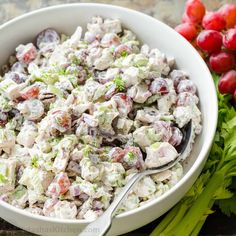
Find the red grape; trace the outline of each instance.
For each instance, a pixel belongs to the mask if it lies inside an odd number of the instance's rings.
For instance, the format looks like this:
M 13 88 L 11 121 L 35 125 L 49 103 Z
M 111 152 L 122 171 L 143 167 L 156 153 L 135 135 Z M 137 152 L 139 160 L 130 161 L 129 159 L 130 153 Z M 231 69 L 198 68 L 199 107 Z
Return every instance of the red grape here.
M 46 29 L 41 32 L 37 35 L 36 44 L 39 49 L 43 48 L 45 45 L 46 44 L 54 43 L 57 44 L 60 42 L 60 38 L 59 34 L 53 29 L 49 28 L 47 29 Z
M 183 23 L 179 25 L 175 28 L 176 31 L 189 41 L 192 41 L 197 35 L 197 30 L 195 26 L 194 25 L 194 24 L 186 22 L 187 23 Z
M 201 23 L 202 19 L 205 14 L 205 7 L 203 3 L 199 0 L 188 0 L 186 3 L 185 11 L 186 15 L 191 22 L 196 23 Z
M 219 13 L 221 14 L 224 19 L 226 23 L 226 28 L 232 28 L 236 26 L 236 5 L 234 4 L 226 4 L 219 9 Z
M 0 110 L 0 126 L 5 126 L 7 124 L 8 120 L 8 113 L 4 112 Z
M 220 13 L 216 12 L 209 12 L 203 17 L 202 24 L 205 29 L 211 30 L 215 30 L 220 31 L 224 29 L 226 24 L 226 23 L 223 17 Z
M 183 92 L 179 94 L 178 94 L 176 102 L 177 107 L 178 106 L 187 106 L 195 104 L 199 103 L 198 102 L 198 98 L 191 93 L 187 92 Z
M 184 71 L 180 70 L 173 70 L 170 74 L 170 78 L 171 78 L 174 84 L 174 86 L 176 89 L 180 81 L 188 78 L 188 76 Z
M 182 23 L 184 23 L 188 22 L 189 23 L 193 23 L 187 15 L 185 11 L 182 17 Z
M 229 93 L 232 94 L 235 92 L 236 86 L 236 72 L 235 70 L 231 70 L 229 71 L 221 76 L 221 77 L 218 84 L 218 88 L 220 93 L 225 94 Z
M 215 53 L 211 55 L 209 61 L 211 69 L 217 73 L 223 73 L 228 71 L 232 69 L 233 69 L 235 62 L 234 55 L 230 53 L 226 52 L 218 52 L 220 53 Z
M 19 62 L 24 64 L 28 64 L 34 60 L 37 56 L 37 50 L 33 44 L 31 43 L 29 43 L 25 45 L 19 45 L 16 49 L 16 57 L 19 61 Z
M 226 48 L 230 50 L 236 50 L 236 28 L 232 29 L 229 29 L 226 33 L 223 38 L 223 44 L 225 47 Z
M 28 76 L 22 73 L 16 72 L 10 72 L 6 74 L 5 73 L 5 77 L 10 79 L 17 83 L 18 84 L 24 83 L 26 81 L 27 77 Z
M 119 147 L 115 147 L 113 148 L 109 151 L 108 155 L 111 161 L 116 162 L 121 162 L 121 161 L 123 158 L 125 154 L 125 151 Z
M 47 192 L 49 195 L 55 197 L 61 195 L 59 194 L 64 194 L 68 191 L 70 186 L 71 186 L 70 180 L 67 175 L 67 173 L 65 173 L 61 172 L 57 174 L 54 179 L 49 186 Z
M 154 130 L 155 128 L 156 134 L 157 132 L 160 136 L 162 141 L 164 142 L 168 142 L 170 139 L 172 135 L 172 130 L 171 123 L 167 121 L 157 120 L 153 125 Z
M 177 89 L 177 93 L 189 92 L 190 93 L 195 94 L 197 90 L 196 85 L 190 80 L 181 80 L 178 85 Z
M 221 50 L 222 42 L 222 35 L 218 31 L 210 30 L 204 30 L 198 35 L 197 39 L 197 43 L 198 47 L 199 47 L 204 51 L 210 53 L 217 52 Z
M 18 61 L 16 62 L 12 65 L 11 70 L 12 72 L 16 72 L 25 74 L 26 72 L 23 64 Z
M 112 99 L 115 103 L 118 110 L 120 114 L 125 116 L 131 111 L 133 106 L 133 102 L 131 98 L 124 93 L 119 93 L 115 94 L 112 98 Z
M 168 85 L 165 79 L 161 78 L 155 78 L 157 79 L 153 80 L 149 88 L 149 90 L 150 90 L 152 94 L 155 94 L 159 93 L 163 95 L 163 94 L 167 94 L 169 92 L 168 87 Z
M 181 142 L 183 138 L 183 135 L 179 128 L 175 127 L 170 128 L 172 129 L 172 135 L 169 141 L 168 141 L 172 146 L 176 146 L 180 145 Z

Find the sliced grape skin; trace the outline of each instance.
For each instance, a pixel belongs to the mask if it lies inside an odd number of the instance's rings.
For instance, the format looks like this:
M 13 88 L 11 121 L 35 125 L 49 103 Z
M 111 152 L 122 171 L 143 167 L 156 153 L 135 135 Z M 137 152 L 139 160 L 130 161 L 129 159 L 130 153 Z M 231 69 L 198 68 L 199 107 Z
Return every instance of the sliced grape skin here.
M 36 44 L 39 49 L 43 48 L 46 45 L 44 44 L 49 44 L 53 43 L 58 44 L 60 41 L 60 37 L 58 33 L 53 29 L 51 28 L 47 28 L 49 29 L 46 29 L 39 33 L 36 39 Z

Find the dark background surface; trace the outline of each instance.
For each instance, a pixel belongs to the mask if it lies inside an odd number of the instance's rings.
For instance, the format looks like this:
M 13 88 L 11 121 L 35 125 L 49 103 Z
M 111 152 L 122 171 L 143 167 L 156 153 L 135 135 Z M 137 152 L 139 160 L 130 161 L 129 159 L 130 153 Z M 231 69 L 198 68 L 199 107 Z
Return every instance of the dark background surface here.
M 200 234 L 200 235 L 205 236 L 221 236 L 236 235 L 236 217 L 235 215 L 231 217 L 230 218 L 220 213 L 220 211 L 216 210 L 215 213 L 209 216 Z M 0 218 L 0 236 L 33 236 L 33 234 L 29 233 L 18 228 L 4 221 Z M 157 225 L 161 218 L 135 231 L 126 234 L 123 236 L 148 236 Z
M 64 3 L 85 2 L 97 2 L 118 5 L 141 11 L 165 22 L 171 26 L 175 26 L 180 20 L 184 7 L 185 0 L 96 0 L 92 1 L 86 0 L 0 0 L 0 24 L 10 19 L 26 12 L 51 5 Z M 236 235 L 236 216 L 231 216 L 230 218 L 222 214 L 218 209 L 214 209 L 215 213 L 209 216 L 200 234 L 204 236 L 213 236 Z M 0 236 L 31 236 L 33 235 L 16 227 L 8 223 L 0 218 Z M 141 228 L 127 234 L 124 236 L 144 236 L 149 235 L 161 219 L 161 218 Z M 218 9 L 222 4 L 231 2 L 236 4 L 236 0 L 203 0 L 207 7 L 207 9 Z

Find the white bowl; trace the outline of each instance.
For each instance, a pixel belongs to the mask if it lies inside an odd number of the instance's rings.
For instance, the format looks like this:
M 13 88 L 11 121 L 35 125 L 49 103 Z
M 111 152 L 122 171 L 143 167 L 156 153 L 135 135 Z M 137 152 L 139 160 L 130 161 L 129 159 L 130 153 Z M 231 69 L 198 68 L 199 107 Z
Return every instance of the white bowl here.
M 95 4 L 68 4 L 43 9 L 30 13 L 14 19 L 0 27 L 0 53 L 1 51 L 0 66 L 6 61 L 9 55 L 13 53 L 16 46 L 21 43 L 31 42 L 39 32 L 48 27 L 53 27 L 59 31 L 71 35 L 78 25 L 85 26 L 92 16 L 99 15 L 104 17 L 117 18 L 121 19 L 123 25 L 135 32 L 141 41 L 145 42 L 152 47 L 156 47 L 166 54 L 174 56 L 177 62 L 178 68 L 185 70 L 189 73 L 191 78 L 197 86 L 200 99 L 200 108 L 202 113 L 203 123 L 203 128 L 202 132 L 197 139 L 192 152 L 191 157 L 185 167 L 185 175 L 175 186 L 159 198 L 149 202 L 141 207 L 119 215 L 114 219 L 110 234 L 115 235 L 121 234 L 138 228 L 152 221 L 160 216 L 168 210 L 181 199 L 197 178 L 203 167 L 211 146 L 215 132 L 217 121 L 217 99 L 215 89 L 211 75 L 206 65 L 197 52 L 188 42 L 172 29 L 163 23 L 151 17 L 133 10 L 123 8 L 109 5 Z M 0 204 L 0 216 L 7 221 L 25 230 L 42 235 L 50 235 L 63 236 L 76 235 L 84 228 L 88 221 L 82 220 L 67 220 L 55 219 L 42 216 L 38 216 L 16 208 L 1 201 Z M 96 228 L 94 232 L 88 232 L 88 235 L 96 235 Z

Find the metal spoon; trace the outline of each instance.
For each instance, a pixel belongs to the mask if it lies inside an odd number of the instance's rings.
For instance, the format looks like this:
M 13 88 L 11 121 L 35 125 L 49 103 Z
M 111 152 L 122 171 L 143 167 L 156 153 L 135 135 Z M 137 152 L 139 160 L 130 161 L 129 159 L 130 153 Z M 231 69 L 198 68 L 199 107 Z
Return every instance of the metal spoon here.
M 192 128 L 192 122 L 190 119 L 190 122 L 185 125 L 182 129 L 183 136 L 183 140 L 181 144 L 178 148 L 179 154 L 176 159 L 175 159 L 164 165 L 154 168 L 147 169 L 142 172 L 136 173 L 128 182 L 122 189 L 121 191 L 113 201 L 111 204 L 103 214 L 97 219 L 88 225 L 79 235 L 80 236 L 91 236 L 92 232 L 94 232 L 96 236 L 104 236 L 109 230 L 111 226 L 113 217 L 114 217 L 116 209 L 117 209 L 120 204 L 124 199 L 130 191 L 134 185 L 136 183 L 142 178 L 148 175 L 150 175 L 162 172 L 171 168 L 180 161 L 183 157 L 191 142 Z

